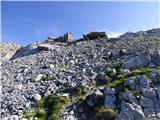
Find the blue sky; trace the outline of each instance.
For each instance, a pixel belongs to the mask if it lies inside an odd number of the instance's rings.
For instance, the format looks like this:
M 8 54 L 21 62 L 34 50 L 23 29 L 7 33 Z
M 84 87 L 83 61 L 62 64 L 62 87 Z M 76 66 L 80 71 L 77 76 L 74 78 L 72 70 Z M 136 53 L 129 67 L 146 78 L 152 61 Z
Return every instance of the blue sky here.
M 92 31 L 106 31 L 110 35 L 114 36 L 118 35 L 127 31 L 134 31 L 145 30 L 160 27 L 159 10 L 160 6 L 158 2 L 81 2 L 58 2 L 54 1 L 46 2 L 43 1 L 39 2 L 28 1 L 14 2 L 2 2 L 1 16 L 2 28 L 2 41 L 6 41 L 15 42 L 22 45 L 26 45 L 31 43 L 35 41 L 42 41 L 46 40 L 48 36 L 55 36 L 62 35 L 68 31 L 73 33 L 74 38 L 80 38 L 84 33 Z

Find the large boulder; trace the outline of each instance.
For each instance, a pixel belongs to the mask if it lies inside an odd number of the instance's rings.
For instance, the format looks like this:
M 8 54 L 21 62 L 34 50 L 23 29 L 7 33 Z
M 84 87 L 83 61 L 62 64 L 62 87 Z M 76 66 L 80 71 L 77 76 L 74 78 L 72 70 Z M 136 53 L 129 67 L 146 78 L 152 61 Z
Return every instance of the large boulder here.
M 149 72 L 149 77 L 154 83 L 159 84 L 160 84 L 160 72 L 151 72 L 150 74 Z
M 109 95 L 114 95 L 115 93 L 115 89 L 113 88 L 107 88 L 104 90 L 104 94 Z
M 131 89 L 136 90 L 142 90 L 150 87 L 149 79 L 144 75 L 138 75 L 140 76 L 130 77 L 126 82 L 125 80 L 125 85 L 129 86 Z
M 122 102 L 121 105 L 121 111 L 119 115 L 118 113 L 116 120 L 144 120 L 145 118 L 144 114 L 141 107 L 135 103 L 134 102 L 132 103 Z
M 158 51 L 154 51 L 154 53 L 152 55 L 152 59 L 153 63 L 154 63 L 159 66 L 160 66 L 160 50 Z
M 85 35 L 83 35 L 83 39 L 87 40 L 85 39 L 89 40 L 92 40 L 102 38 L 107 38 L 108 40 L 108 38 L 105 32 L 90 32 Z
M 103 93 L 100 91 L 98 90 L 94 92 L 88 96 L 87 96 L 85 101 L 88 105 L 92 107 L 96 105 L 101 101 L 98 100 L 103 100 Z
M 69 32 L 65 33 L 63 36 L 55 37 L 48 37 L 48 39 L 44 42 L 48 43 L 52 43 L 61 42 L 73 42 L 73 36 L 71 32 Z
M 108 108 L 115 109 L 116 107 L 115 102 L 116 98 L 114 94 L 115 94 L 115 89 L 113 88 L 107 88 L 106 90 L 105 88 L 104 94 L 106 94 L 105 97 L 104 104 L 106 108 Z
M 151 89 L 144 89 L 142 92 L 142 96 L 140 98 L 140 104 L 143 108 L 144 114 L 147 116 L 149 116 L 155 113 L 160 113 L 160 101 L 158 96 L 159 92 L 160 91 L 156 91 L 159 89 L 149 88 Z
M 133 95 L 126 92 L 124 92 L 119 96 L 120 100 L 121 100 L 131 103 L 135 101 L 135 97 Z
M 153 108 L 154 103 L 153 103 L 152 99 L 143 97 L 141 97 L 140 101 L 140 105 L 145 108 Z
M 160 88 L 159 88 L 155 91 L 157 91 L 157 96 L 159 100 L 159 104 L 160 102 Z
M 124 63 L 122 66 L 122 68 L 132 70 L 145 67 L 151 62 L 151 56 L 150 55 L 146 53 L 143 53 L 130 59 L 125 62 Z
M 64 34 L 63 38 L 64 42 L 72 42 L 73 40 L 73 36 L 71 32 L 68 32 Z
M 115 103 L 116 97 L 113 95 L 106 95 L 105 98 L 104 104 L 106 108 L 108 108 L 115 109 L 116 107 Z

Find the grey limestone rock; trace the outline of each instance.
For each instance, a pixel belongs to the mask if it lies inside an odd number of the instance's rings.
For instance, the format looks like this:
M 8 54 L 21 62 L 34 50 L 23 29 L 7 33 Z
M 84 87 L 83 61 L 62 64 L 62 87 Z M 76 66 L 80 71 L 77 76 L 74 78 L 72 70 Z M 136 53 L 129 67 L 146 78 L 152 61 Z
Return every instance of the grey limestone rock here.
M 127 61 L 125 62 L 124 63 L 122 67 L 126 69 L 133 70 L 139 68 L 146 67 L 151 61 L 151 56 L 150 55 L 146 53 L 143 53 L 137 56 L 133 57 Z
M 152 60 L 156 65 L 160 66 L 160 50 L 158 51 L 159 50 L 155 51 L 154 52 L 152 55 Z
M 141 107 L 133 102 L 131 105 L 131 103 L 123 102 L 121 104 L 121 111 L 119 115 L 118 113 L 116 120 L 144 120 L 145 118 L 144 114 Z
M 121 94 L 119 98 L 121 99 L 119 100 L 123 100 L 127 102 L 131 103 L 135 101 L 135 97 L 132 95 L 126 92 L 125 92 Z
M 113 95 L 106 95 L 105 97 L 104 106 L 107 108 L 115 109 L 116 107 L 115 103 L 116 97 Z
M 113 88 L 107 88 L 104 90 L 104 94 L 109 95 L 114 95 L 115 93 L 115 89 Z

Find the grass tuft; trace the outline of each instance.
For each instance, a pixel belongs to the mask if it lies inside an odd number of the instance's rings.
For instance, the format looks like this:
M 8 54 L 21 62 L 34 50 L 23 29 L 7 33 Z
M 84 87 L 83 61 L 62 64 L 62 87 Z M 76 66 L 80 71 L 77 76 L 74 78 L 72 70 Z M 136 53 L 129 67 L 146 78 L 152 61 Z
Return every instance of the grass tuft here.
M 123 75 L 119 75 L 114 79 L 116 80 L 112 80 L 114 81 L 109 84 L 104 86 L 107 87 L 111 88 L 119 86 L 124 84 L 125 80 L 126 80 L 130 77 L 141 75 L 143 75 L 148 74 L 148 73 L 157 71 L 157 69 L 153 68 L 142 68 L 135 70 L 129 73 L 127 73 Z
M 47 74 L 41 77 L 43 78 L 39 79 L 43 81 L 51 80 L 53 78 L 49 75 Z
M 129 89 L 130 88 L 125 88 L 125 92 L 126 92 L 133 95 L 138 95 L 142 92 L 141 91 Z

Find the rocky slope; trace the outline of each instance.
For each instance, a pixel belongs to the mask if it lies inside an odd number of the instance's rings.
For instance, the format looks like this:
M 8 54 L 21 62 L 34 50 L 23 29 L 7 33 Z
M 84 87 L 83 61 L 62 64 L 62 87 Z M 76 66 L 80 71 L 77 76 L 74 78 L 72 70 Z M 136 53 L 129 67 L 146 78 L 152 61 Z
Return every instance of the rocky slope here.
M 71 40 L 70 38 L 63 39 L 63 37 L 56 38 L 50 37 L 44 43 L 35 43 L 27 46 L 20 49 L 12 56 L 11 60 L 5 61 L 2 62 L 1 73 L 2 74 L 1 81 L 1 86 L 2 90 L 1 95 L 1 118 L 5 120 L 12 119 L 37 119 L 42 120 L 46 119 L 53 120 L 101 120 L 160 120 L 160 29 L 154 29 L 148 31 L 129 34 L 127 33 L 117 38 L 109 39 L 105 36 L 97 37 L 97 33 L 93 32 L 93 36 L 89 38 L 85 34 L 85 39 L 81 39 L 76 42 Z

